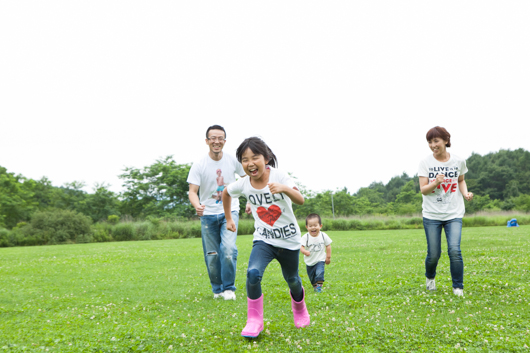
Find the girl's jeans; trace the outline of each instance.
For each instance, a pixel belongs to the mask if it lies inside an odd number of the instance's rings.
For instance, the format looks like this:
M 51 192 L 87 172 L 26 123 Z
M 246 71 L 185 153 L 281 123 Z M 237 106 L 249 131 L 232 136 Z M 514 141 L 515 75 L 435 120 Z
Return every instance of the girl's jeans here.
M 237 232 L 232 232 L 226 229 L 226 219 L 224 214 L 218 214 L 214 215 L 205 215 L 200 217 L 201 223 L 202 242 L 205 261 L 207 268 L 213 293 L 221 293 L 226 290 L 236 291 L 235 282 L 236 268 L 238 251 L 236 245 Z M 232 216 L 237 228 L 239 217 L 238 212 L 232 211 Z
M 274 258 L 280 263 L 283 276 L 290 289 L 292 298 L 299 303 L 303 298 L 303 289 L 301 279 L 298 273 L 299 255 L 299 250 L 290 250 L 282 248 L 278 248 L 261 241 L 255 241 L 250 255 L 246 282 L 248 298 L 254 300 L 260 298 L 262 294 L 261 286 L 261 282 L 265 269 Z
M 427 256 L 425 260 L 426 278 L 435 278 L 436 274 L 436 269 L 441 253 L 441 236 L 442 228 L 444 228 L 447 240 L 448 254 L 450 261 L 450 270 L 453 284 L 453 288 L 458 288 L 463 289 L 463 284 L 464 266 L 460 246 L 461 241 L 462 221 L 461 217 L 445 221 L 441 221 L 423 218 L 423 223 L 427 241 Z

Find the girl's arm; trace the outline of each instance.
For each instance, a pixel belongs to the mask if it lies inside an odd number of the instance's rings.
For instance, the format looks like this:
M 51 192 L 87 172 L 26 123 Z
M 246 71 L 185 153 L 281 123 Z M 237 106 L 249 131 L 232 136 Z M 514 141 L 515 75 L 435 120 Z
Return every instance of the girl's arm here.
M 459 189 L 464 197 L 467 201 L 471 201 L 473 198 L 473 193 L 468 192 L 467 185 L 465 181 L 464 175 L 460 175 L 458 179 L 458 183 Z
M 283 193 L 287 195 L 294 203 L 299 205 L 303 205 L 305 200 L 301 193 L 300 193 L 296 187 L 290 188 L 286 185 L 278 183 L 268 183 L 269 188 L 272 194 L 276 194 Z
M 229 230 L 235 233 L 237 229 L 234 220 L 232 219 L 231 210 L 232 197 L 228 194 L 227 189 L 228 188 L 224 188 L 222 195 L 222 199 L 225 216 L 226 222 L 227 220 L 226 226 L 227 230 Z
M 330 264 L 331 254 L 331 244 L 327 246 L 326 247 L 326 258 L 325 262 L 328 266 Z
M 430 194 L 444 181 L 445 177 L 443 174 L 438 174 L 435 181 L 431 183 L 429 183 L 429 178 L 420 176 L 419 178 L 420 188 L 421 193 L 426 196 Z

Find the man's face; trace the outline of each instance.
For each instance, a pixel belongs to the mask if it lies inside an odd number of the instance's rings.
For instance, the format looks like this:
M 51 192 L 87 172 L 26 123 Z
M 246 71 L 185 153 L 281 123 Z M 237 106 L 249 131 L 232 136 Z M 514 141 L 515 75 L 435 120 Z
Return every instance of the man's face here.
M 223 131 L 221 130 L 217 130 L 213 129 L 208 132 L 208 138 L 205 140 L 207 145 L 209 146 L 211 154 L 212 153 L 217 154 L 221 152 L 224 146 L 226 140 L 225 139 L 225 135 Z

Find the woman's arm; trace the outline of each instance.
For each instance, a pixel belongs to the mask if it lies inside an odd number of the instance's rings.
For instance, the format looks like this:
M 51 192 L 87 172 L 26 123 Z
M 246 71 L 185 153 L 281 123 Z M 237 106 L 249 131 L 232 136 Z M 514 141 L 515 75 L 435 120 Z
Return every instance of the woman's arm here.
M 458 179 L 458 186 L 460 191 L 464 197 L 467 201 L 471 201 L 473 198 L 473 193 L 469 192 L 468 193 L 467 185 L 465 181 L 464 175 L 460 175 Z
M 435 181 L 431 183 L 429 183 L 429 178 L 420 176 L 419 178 L 420 188 L 421 193 L 426 196 L 430 194 L 444 181 L 445 177 L 443 174 L 438 174 L 436 177 Z

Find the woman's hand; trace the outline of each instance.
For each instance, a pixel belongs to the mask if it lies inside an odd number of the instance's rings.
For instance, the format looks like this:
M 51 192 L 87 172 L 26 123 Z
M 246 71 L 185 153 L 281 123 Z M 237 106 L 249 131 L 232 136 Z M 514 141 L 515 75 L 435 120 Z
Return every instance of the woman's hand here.
M 468 201 L 472 201 L 474 195 L 472 194 L 474 193 L 468 192 L 467 193 L 463 195 L 466 200 Z

